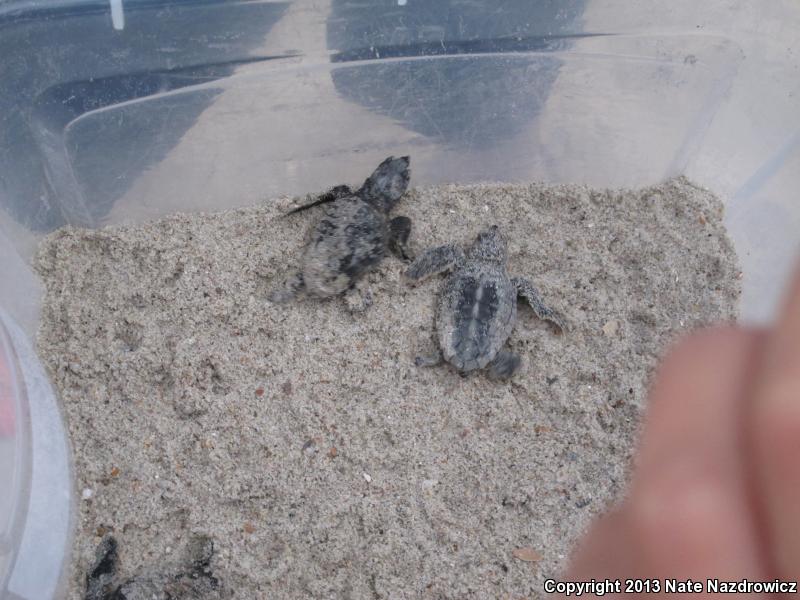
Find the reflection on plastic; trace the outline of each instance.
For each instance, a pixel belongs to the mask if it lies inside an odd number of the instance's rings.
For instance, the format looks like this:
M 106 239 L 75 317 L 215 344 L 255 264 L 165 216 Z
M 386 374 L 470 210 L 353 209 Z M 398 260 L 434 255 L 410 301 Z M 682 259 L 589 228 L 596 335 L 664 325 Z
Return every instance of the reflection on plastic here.
M 123 0 L 109 0 L 110 2 L 111 15 L 113 28 L 118 31 L 124 30 L 125 24 L 124 17 Z
M 4 354 L 0 353 L 0 436 L 11 436 L 15 430 L 15 403 L 12 394 L 12 386 L 10 366 L 8 359 Z

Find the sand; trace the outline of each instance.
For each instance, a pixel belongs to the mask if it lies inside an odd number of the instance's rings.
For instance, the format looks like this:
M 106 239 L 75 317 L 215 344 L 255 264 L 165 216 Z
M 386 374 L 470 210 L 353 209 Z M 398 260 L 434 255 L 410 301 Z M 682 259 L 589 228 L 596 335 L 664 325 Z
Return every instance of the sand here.
M 509 242 L 509 273 L 532 278 L 547 301 L 566 316 L 572 328 L 561 336 L 522 305 L 509 346 L 524 356 L 522 371 L 509 382 L 491 381 L 480 373 L 464 377 L 448 367 L 416 368 L 413 357 L 433 351 L 433 313 L 441 278 L 411 288 L 400 278 L 405 264 L 391 257 L 362 283 L 374 302 L 362 313 L 342 298 L 274 305 L 265 299 L 298 262 L 304 239 L 320 208 L 283 218 L 282 214 L 302 199 L 279 198 L 258 206 L 215 214 L 174 215 L 150 224 L 92 230 L 63 228 L 43 240 L 36 265 L 47 287 L 38 346 L 63 402 L 72 442 L 79 509 L 69 598 L 84 597 L 87 574 L 103 535 L 116 538 L 119 561 L 112 585 L 147 580 L 152 597 L 167 598 L 159 581 L 175 581 L 194 545 L 212 543 L 205 588 L 170 597 L 245 598 L 540 598 L 543 579 L 558 576 L 572 546 L 592 518 L 623 492 L 649 378 L 659 357 L 675 337 L 700 325 L 735 319 L 739 290 L 736 257 L 722 225 L 722 204 L 708 192 L 681 178 L 642 190 L 593 190 L 582 186 L 506 185 L 448 186 L 410 191 L 394 212 L 413 218 L 413 249 L 454 241 L 468 243 L 485 224 L 498 223 Z

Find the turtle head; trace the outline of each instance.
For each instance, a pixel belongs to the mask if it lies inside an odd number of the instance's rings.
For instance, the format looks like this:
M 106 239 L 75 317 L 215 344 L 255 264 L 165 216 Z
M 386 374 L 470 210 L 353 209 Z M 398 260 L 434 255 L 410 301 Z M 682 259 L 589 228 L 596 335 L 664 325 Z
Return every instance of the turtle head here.
M 358 192 L 359 196 L 365 201 L 377 208 L 387 213 L 392 209 L 407 189 L 410 177 L 410 158 L 406 156 L 398 158 L 391 156 L 382 162 L 364 183 Z
M 506 243 L 497 225 L 493 225 L 479 233 L 475 241 L 470 248 L 467 256 L 472 259 L 500 262 L 504 263 L 506 259 Z

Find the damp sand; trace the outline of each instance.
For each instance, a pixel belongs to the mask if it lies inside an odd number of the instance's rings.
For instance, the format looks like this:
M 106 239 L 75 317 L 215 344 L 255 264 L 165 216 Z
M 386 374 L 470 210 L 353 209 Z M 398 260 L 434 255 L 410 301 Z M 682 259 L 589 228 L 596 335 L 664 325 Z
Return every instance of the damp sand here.
M 401 278 L 404 264 L 391 257 L 363 282 L 374 303 L 361 314 L 342 298 L 272 306 L 266 296 L 296 265 L 308 230 L 322 208 L 282 217 L 298 201 L 283 197 L 260 206 L 213 214 L 176 215 L 145 225 L 94 230 L 61 229 L 45 239 L 36 258 L 46 289 L 38 346 L 63 402 L 72 442 L 79 509 L 69 598 L 81 599 L 100 536 L 112 534 L 118 542 L 119 562 L 113 585 L 174 568 L 197 539 L 213 541 L 207 598 L 542 598 L 542 580 L 559 575 L 572 546 L 591 520 L 623 492 L 650 374 L 669 343 L 682 333 L 713 322 L 734 320 L 739 292 L 737 259 L 722 225 L 722 203 L 683 178 L 641 190 L 595 190 L 580 186 L 508 185 L 447 186 L 410 191 L 395 212 L 412 217 L 414 250 L 455 240 L 468 243 L 485 224 L 498 223 L 509 242 L 509 273 L 534 280 L 546 300 L 566 315 L 572 329 L 560 336 L 522 305 L 509 346 L 524 357 L 522 371 L 509 383 L 494 382 L 479 374 L 463 377 L 448 367 L 416 369 L 413 357 L 433 351 L 433 314 L 440 278 L 409 288 Z

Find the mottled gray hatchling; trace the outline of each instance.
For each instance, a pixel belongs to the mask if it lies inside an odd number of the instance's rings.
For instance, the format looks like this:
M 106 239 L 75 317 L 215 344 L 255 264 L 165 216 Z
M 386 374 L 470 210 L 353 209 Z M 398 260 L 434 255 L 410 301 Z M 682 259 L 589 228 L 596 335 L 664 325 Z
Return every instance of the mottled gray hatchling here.
M 526 300 L 539 318 L 550 322 L 563 331 L 567 325 L 559 313 L 545 305 L 535 287 L 526 279 L 509 277 L 506 270 L 506 243 L 497 226 L 492 226 L 480 233 L 475 241 L 465 253 L 460 246 L 453 244 L 432 248 L 420 255 L 408 268 L 405 276 L 414 281 L 448 270 L 452 271 L 443 284 L 438 302 L 436 322 L 440 351 L 431 357 L 417 357 L 417 366 L 434 366 L 445 360 L 463 373 L 488 367 L 490 376 L 502 379 L 510 378 L 519 368 L 521 361 L 520 357 L 503 348 L 513 329 L 516 316 L 518 295 Z
M 327 298 L 346 292 L 365 274 L 375 269 L 390 250 L 403 259 L 408 259 L 407 246 L 411 228 L 411 220 L 403 215 L 389 219 L 389 214 L 406 190 L 410 179 L 409 156 L 399 158 L 389 157 L 383 161 L 358 190 L 354 191 L 346 186 L 337 186 L 314 202 L 296 209 L 292 213 L 298 212 L 320 204 L 328 204 L 323 215 L 317 223 L 303 255 L 300 270 L 289 278 L 281 288 L 269 295 L 272 302 L 285 302 L 302 293 L 317 298 Z
M 95 552 L 95 559 L 86 576 L 86 591 L 83 600 L 196 600 L 201 598 L 207 600 L 218 600 L 227 595 L 219 580 L 212 572 L 211 564 L 214 554 L 214 543 L 210 537 L 202 535 L 190 536 L 184 555 L 166 561 L 153 563 L 139 569 L 133 577 L 121 581 L 117 571 L 119 560 L 117 539 L 111 534 L 106 534 L 101 540 Z

